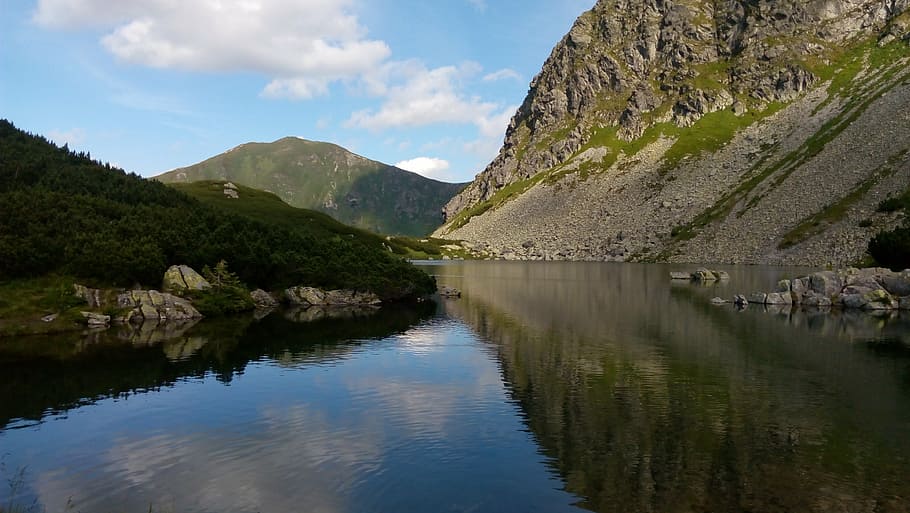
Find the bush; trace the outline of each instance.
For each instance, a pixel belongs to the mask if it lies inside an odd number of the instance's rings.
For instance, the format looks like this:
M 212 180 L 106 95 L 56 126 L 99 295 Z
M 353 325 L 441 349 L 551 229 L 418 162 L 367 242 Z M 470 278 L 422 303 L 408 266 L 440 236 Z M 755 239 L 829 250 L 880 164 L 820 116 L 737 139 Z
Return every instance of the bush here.
M 910 226 L 905 226 L 894 230 L 882 232 L 877 235 L 870 241 L 869 248 L 870 255 L 880 264 L 895 270 L 900 270 L 910 268 Z

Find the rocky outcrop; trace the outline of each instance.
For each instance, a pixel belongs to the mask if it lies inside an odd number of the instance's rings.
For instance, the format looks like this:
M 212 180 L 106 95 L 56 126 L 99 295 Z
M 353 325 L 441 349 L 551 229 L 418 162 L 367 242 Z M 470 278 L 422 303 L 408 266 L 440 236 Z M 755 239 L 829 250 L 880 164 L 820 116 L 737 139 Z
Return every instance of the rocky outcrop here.
M 285 298 L 291 305 L 300 306 L 343 306 L 366 305 L 377 305 L 381 304 L 380 298 L 375 294 L 368 292 L 363 292 L 348 290 L 337 290 L 325 291 L 317 288 L 297 286 L 286 289 L 284 293 Z
M 121 293 L 117 298 L 117 307 L 128 311 L 122 316 L 116 320 L 123 323 L 150 323 L 182 322 L 202 318 L 201 314 L 186 300 L 173 295 L 152 290 L 134 290 Z
M 171 267 L 166 271 L 163 279 L 162 290 L 166 292 L 181 295 L 187 292 L 206 290 L 211 288 L 211 284 L 201 275 L 189 266 L 183 265 L 176 265 Z
M 446 286 L 442 286 L 438 288 L 438 293 L 440 297 L 447 298 L 460 298 L 462 294 L 461 291 L 453 287 Z
M 895 272 L 880 268 L 868 268 L 866 269 L 848 269 L 840 272 L 826 271 L 790 280 L 784 280 L 779 283 L 777 291 L 768 293 L 755 293 L 749 298 L 749 303 L 769 305 L 799 305 L 809 307 L 839 307 L 872 311 L 910 309 L 910 270 Z
M 445 207 L 447 222 L 435 235 L 462 240 L 492 258 L 535 260 L 592 260 L 799 264 L 840 266 L 860 259 L 871 236 L 898 220 L 874 212 L 879 201 L 908 187 L 910 124 L 903 113 L 910 112 L 910 47 L 893 34 L 902 34 L 910 1 L 863 0 L 720 2 L 689 0 L 683 2 L 600 0 L 555 48 L 512 121 L 500 154 L 475 181 Z M 835 83 L 827 81 L 835 72 L 846 74 Z M 873 48 L 877 38 L 886 50 Z

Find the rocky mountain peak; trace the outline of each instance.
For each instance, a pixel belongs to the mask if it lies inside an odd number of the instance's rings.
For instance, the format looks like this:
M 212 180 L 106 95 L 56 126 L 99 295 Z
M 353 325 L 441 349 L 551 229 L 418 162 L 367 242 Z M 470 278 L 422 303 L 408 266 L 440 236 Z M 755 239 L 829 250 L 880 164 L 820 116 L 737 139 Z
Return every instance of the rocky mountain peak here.
M 904 20 L 910 0 L 599 0 L 591 10 L 581 15 L 566 36 L 555 47 L 539 74 L 531 81 L 529 93 L 509 125 L 503 147 L 494 161 L 460 194 L 447 203 L 444 212 L 448 221 L 464 210 L 493 197 L 499 190 L 565 163 L 601 130 L 616 130 L 612 135 L 619 141 L 634 141 L 652 126 L 668 122 L 678 127 L 690 127 L 708 113 L 730 108 L 739 115 L 778 102 L 789 102 L 820 80 L 815 70 L 830 63 L 853 40 L 875 34 L 890 37 L 905 37 L 909 31 Z

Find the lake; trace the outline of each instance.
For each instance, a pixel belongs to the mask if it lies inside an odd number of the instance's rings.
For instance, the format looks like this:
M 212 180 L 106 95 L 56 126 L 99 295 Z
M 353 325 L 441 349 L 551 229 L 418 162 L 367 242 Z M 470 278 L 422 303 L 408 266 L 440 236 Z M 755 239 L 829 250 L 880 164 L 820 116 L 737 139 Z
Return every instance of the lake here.
M 805 270 L 770 267 L 726 267 L 731 281 L 707 286 L 669 281 L 669 271 L 693 269 L 687 266 L 575 263 L 453 262 L 424 265 L 441 283 L 461 289 L 463 297 L 369 312 L 277 312 L 265 317 L 210 321 L 162 332 L 84 334 L 0 341 L 0 511 L 161 512 L 563 512 L 909 512 L 910 506 L 910 316 L 798 311 L 711 305 L 710 298 L 773 289 L 777 281 Z

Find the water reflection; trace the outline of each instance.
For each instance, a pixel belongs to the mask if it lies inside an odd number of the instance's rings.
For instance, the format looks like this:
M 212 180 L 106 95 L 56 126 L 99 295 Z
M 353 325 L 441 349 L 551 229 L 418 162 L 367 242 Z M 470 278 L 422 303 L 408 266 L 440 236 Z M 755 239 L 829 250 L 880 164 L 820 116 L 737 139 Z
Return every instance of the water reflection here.
M 447 312 L 471 325 L 496 351 L 509 385 L 526 415 L 528 425 L 563 477 L 568 490 L 585 498 L 583 506 L 595 511 L 910 511 L 910 389 L 907 385 L 910 365 L 905 346 L 910 332 L 906 317 L 877 318 L 863 314 L 844 313 L 744 311 L 710 305 L 710 298 L 735 291 L 767 289 L 792 270 L 733 267 L 730 283 L 701 287 L 672 285 L 667 278 L 670 267 L 586 264 L 466 264 L 433 268 L 442 283 L 462 289 L 463 300 L 445 302 Z
M 364 340 L 383 338 L 402 331 L 435 313 L 435 305 L 427 303 L 418 305 L 386 307 L 367 316 L 360 312 L 356 322 L 350 322 L 347 314 L 317 316 L 302 327 L 300 317 L 293 313 L 286 316 L 272 315 L 258 321 L 251 317 L 183 324 L 172 323 L 162 327 L 116 327 L 109 330 L 89 332 L 82 337 L 65 334 L 49 337 L 26 337 L 1 341 L 0 350 L 0 428 L 16 420 L 39 420 L 46 416 L 101 399 L 172 385 L 182 379 L 203 377 L 211 372 L 223 382 L 229 382 L 250 363 L 266 357 L 290 364 L 341 358 Z

